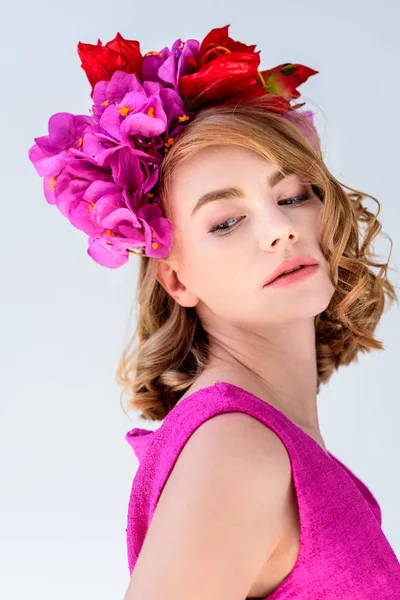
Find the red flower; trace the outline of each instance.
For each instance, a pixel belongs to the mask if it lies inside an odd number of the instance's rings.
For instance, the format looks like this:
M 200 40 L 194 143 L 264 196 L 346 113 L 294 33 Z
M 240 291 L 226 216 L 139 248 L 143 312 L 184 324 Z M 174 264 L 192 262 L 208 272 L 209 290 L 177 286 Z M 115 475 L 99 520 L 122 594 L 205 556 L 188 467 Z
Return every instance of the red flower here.
M 228 32 L 230 25 L 229 25 L 211 30 L 203 40 L 200 47 L 198 60 L 200 65 L 206 64 L 221 55 L 226 54 L 226 51 L 233 52 L 243 52 L 254 53 L 256 45 L 249 46 L 240 42 L 236 41 L 229 37 Z M 256 54 L 260 54 L 259 50 Z
M 179 81 L 179 93 L 185 100 L 185 107 L 192 109 L 198 109 L 211 102 L 220 102 L 229 98 L 233 100 L 233 96 L 238 96 L 243 92 L 247 92 L 246 98 L 255 87 L 260 59 L 260 51 L 254 52 L 256 45 L 248 46 L 232 39 L 228 35 L 229 25 L 219 28 L 215 28 L 205 37 L 200 46 L 197 64 L 193 73 L 182 76 Z M 252 91 L 256 96 L 261 94 L 256 91 Z
M 199 51 L 198 59 L 193 72 L 182 77 L 179 82 L 179 93 L 184 98 L 186 109 L 197 110 L 211 104 L 228 104 L 264 95 L 271 94 L 269 101 L 269 109 L 276 112 L 284 113 L 290 109 L 290 99 L 297 98 L 300 94 L 295 88 L 317 72 L 305 66 L 297 64 L 285 63 L 266 71 L 258 71 L 260 60 L 260 51 L 255 52 L 256 45 L 249 46 L 228 37 L 228 25 L 221 28 L 214 28 L 202 41 Z
M 140 51 L 140 43 L 135 40 L 128 40 L 123 38 L 118 32 L 113 40 L 109 41 L 103 46 L 99 38 L 97 45 L 79 42 L 77 48 L 79 56 L 81 60 L 81 66 L 85 72 L 92 87 L 91 98 L 96 83 L 100 81 L 109 81 L 115 71 L 121 70 L 127 73 L 134 73 L 141 77 L 143 58 Z

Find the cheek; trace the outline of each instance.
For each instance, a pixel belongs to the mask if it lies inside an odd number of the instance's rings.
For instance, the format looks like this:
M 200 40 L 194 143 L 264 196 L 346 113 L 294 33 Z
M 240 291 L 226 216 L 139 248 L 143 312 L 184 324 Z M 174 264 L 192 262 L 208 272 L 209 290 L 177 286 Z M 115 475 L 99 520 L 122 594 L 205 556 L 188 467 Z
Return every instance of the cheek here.
M 323 213 L 323 206 L 322 206 L 317 209 L 319 210 L 314 211 L 310 218 L 309 227 L 312 231 L 316 240 L 320 241 L 321 237 L 321 224 Z
M 243 295 L 248 287 L 248 279 L 246 284 L 246 278 L 249 274 L 249 265 L 244 264 L 245 257 L 243 253 L 236 257 L 232 252 L 225 248 L 220 247 L 217 252 L 215 248 L 212 254 L 208 255 L 204 250 L 192 249 L 192 253 L 188 260 L 188 276 L 192 284 L 193 291 L 209 306 L 219 313 L 231 302 L 235 302 L 239 295 Z

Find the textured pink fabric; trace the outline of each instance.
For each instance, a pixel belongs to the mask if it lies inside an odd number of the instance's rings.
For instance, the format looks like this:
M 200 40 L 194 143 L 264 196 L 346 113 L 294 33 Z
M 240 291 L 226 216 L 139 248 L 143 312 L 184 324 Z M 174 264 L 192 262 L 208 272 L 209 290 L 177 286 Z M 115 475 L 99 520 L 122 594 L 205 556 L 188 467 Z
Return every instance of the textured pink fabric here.
M 393 550 L 383 532 L 380 507 L 369 489 L 345 465 L 321 448 L 317 442 L 291 421 L 280 411 L 260 398 L 237 386 L 226 382 L 219 382 L 186 397 L 169 412 L 158 429 L 154 431 L 136 427 L 125 435 L 140 462 L 134 478 L 129 502 L 126 534 L 129 572 L 132 573 L 162 490 L 178 456 L 189 438 L 202 423 L 218 414 L 237 411 L 251 415 L 273 430 L 283 442 L 290 457 L 293 477 L 299 508 L 301 532 L 300 537 L 300 549 L 296 564 L 288 576 L 270 596 L 267 600 L 400 600 L 400 565 Z

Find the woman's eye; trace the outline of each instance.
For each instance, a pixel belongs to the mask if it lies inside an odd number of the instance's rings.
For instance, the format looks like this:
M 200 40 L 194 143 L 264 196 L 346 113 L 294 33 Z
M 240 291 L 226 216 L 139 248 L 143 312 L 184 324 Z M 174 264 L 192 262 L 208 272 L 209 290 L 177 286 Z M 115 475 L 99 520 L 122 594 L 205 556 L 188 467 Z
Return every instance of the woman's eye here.
M 240 219 L 236 218 L 232 218 L 224 222 L 217 225 L 210 230 L 209 233 L 213 233 L 219 235 L 219 231 L 232 230 L 225 233 L 221 235 L 228 235 L 234 231 L 238 227 L 228 226 L 233 221 L 241 221 L 246 217 L 241 217 Z M 295 208 L 299 206 L 311 198 L 307 195 L 298 196 L 289 198 L 278 202 L 279 205 L 287 205 L 292 206 Z
M 232 218 L 222 223 L 217 225 L 212 229 L 211 229 L 209 233 L 216 233 L 219 231 L 228 229 L 231 230 L 233 226 L 228 226 L 230 222 L 234 221 L 238 221 L 240 219 L 234 218 Z M 229 235 L 227 234 L 232 232 L 230 231 L 227 233 L 223 235 Z M 244 218 L 243 216 L 240 220 Z

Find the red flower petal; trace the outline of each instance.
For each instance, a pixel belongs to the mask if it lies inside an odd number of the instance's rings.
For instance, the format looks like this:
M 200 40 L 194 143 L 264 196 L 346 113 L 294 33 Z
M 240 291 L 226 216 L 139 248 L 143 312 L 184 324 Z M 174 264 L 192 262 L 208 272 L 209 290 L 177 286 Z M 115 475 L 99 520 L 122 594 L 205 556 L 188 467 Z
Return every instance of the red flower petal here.
M 289 100 L 293 98 L 298 98 L 301 94 L 295 89 L 309 78 L 309 77 L 318 73 L 319 72 L 301 64 L 284 63 L 269 70 L 261 71 L 261 74 L 265 82 L 267 92 L 279 94 Z
M 190 109 L 204 107 L 204 105 L 210 102 L 218 102 L 232 95 L 233 89 L 235 94 L 244 91 L 248 92 L 255 86 L 257 79 L 257 70 L 260 60 L 259 53 L 235 52 L 236 53 L 225 54 L 210 62 L 202 66 L 199 71 L 181 77 L 179 81 L 179 93 L 185 100 L 185 105 Z
M 104 47 L 99 38 L 97 45 L 88 44 L 79 42 L 77 46 L 78 54 L 81 60 L 81 66 L 85 72 L 92 87 L 92 96 L 95 84 L 99 81 L 109 81 L 115 71 L 119 70 L 129 73 L 136 73 L 140 78 L 142 70 L 142 64 L 143 58 L 140 51 L 140 43 L 135 40 L 128 40 L 123 38 L 118 32 L 113 40 L 107 42 Z
M 256 45 L 249 46 L 238 41 L 236 41 L 229 37 L 228 32 L 230 25 L 219 28 L 215 28 L 209 32 L 200 45 L 199 52 L 198 61 L 200 65 L 210 61 L 216 58 L 221 54 L 225 54 L 227 49 L 231 52 L 246 52 L 253 53 L 256 47 Z

